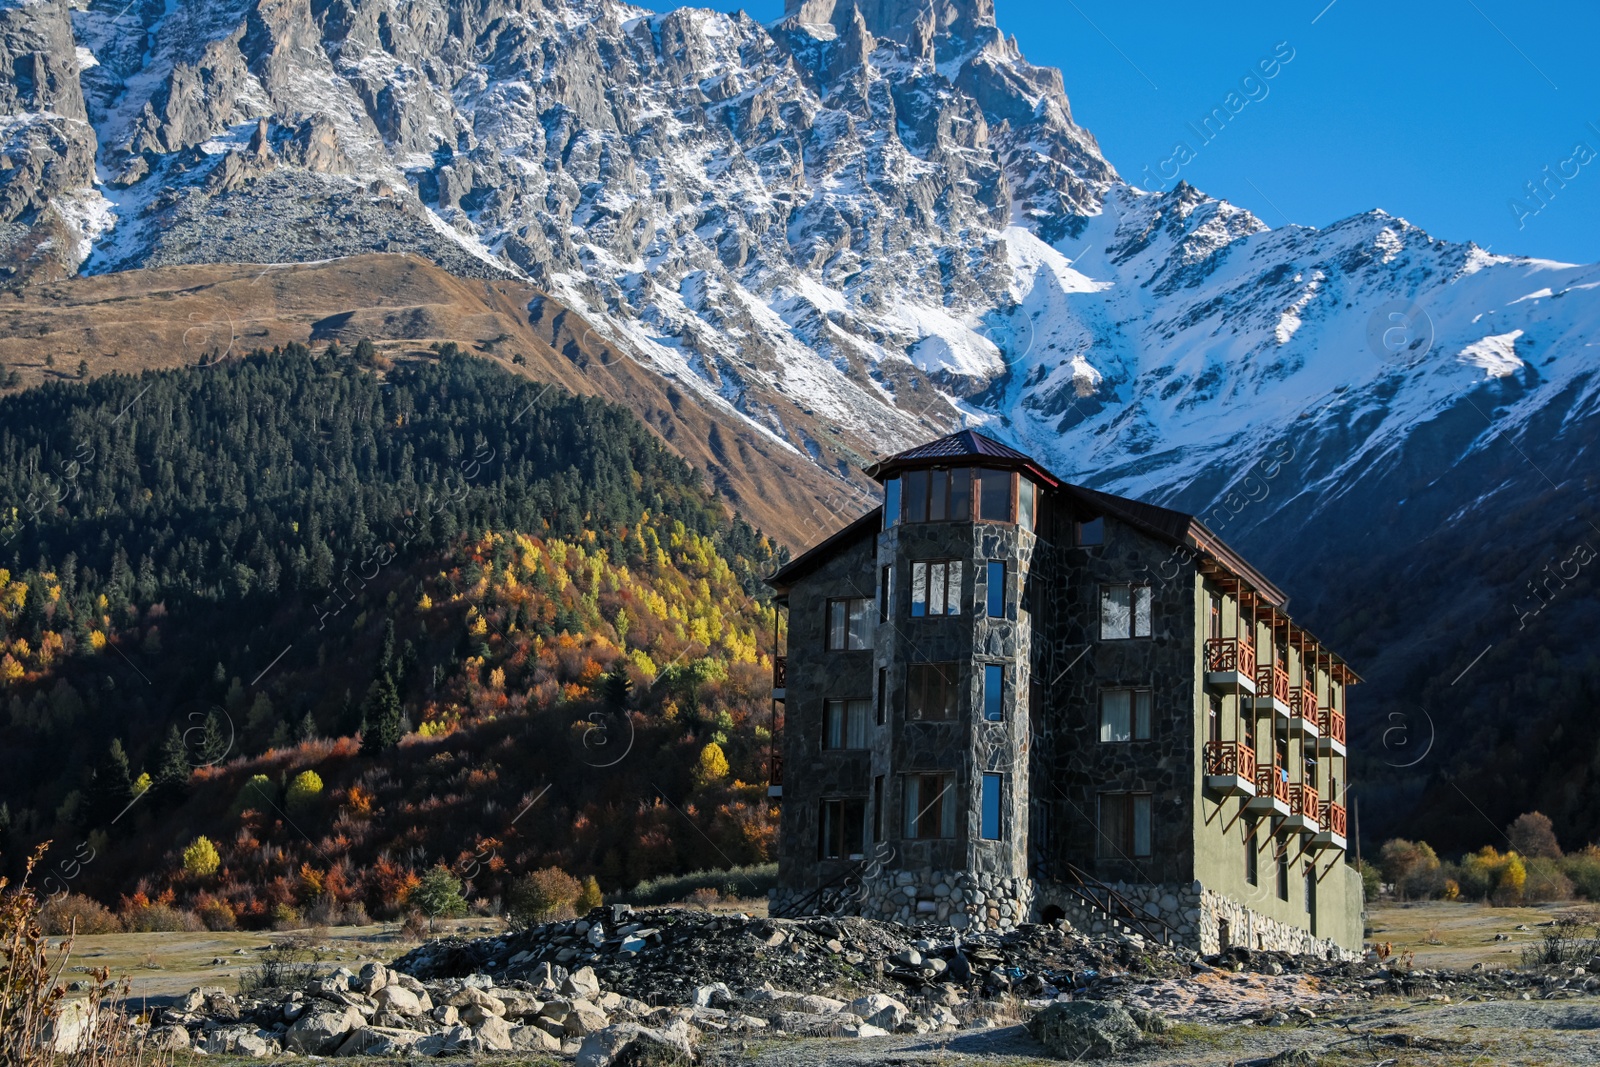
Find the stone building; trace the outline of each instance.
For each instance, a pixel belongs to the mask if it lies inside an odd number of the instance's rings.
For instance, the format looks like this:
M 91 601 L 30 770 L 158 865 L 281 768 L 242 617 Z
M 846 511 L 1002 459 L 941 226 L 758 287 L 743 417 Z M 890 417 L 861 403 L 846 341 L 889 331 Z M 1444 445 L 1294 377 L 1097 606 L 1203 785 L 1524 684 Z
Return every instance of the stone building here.
M 772 902 L 775 915 L 829 912 L 993 928 L 1063 917 L 1090 929 L 1114 926 L 1210 952 L 1229 946 L 1323 952 L 1361 946 L 1363 897 L 1359 874 L 1346 863 L 1345 692 L 1358 676 L 1285 612 L 1285 595 L 1192 516 L 1064 483 L 1029 457 L 973 431 L 964 431 L 888 458 L 868 470 L 883 485 L 885 503 L 793 560 L 770 580 L 788 611 L 787 654 L 778 660 L 773 697 L 783 710 L 771 791 L 782 798 L 779 884 Z

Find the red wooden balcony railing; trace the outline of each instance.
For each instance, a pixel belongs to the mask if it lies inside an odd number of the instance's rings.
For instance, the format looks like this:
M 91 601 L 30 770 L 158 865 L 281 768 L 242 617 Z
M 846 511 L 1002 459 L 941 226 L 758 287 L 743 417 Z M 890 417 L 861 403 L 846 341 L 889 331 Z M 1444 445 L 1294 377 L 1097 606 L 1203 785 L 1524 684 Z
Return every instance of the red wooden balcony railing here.
M 1206 672 L 1221 672 L 1236 671 L 1253 678 L 1256 672 L 1255 650 L 1250 641 L 1235 637 L 1208 639 L 1203 646 Z
M 1318 699 L 1314 689 L 1307 685 L 1302 685 L 1291 688 L 1289 703 L 1292 717 L 1305 719 L 1313 724 L 1319 724 L 1318 707 Z
M 1290 700 L 1290 680 L 1287 671 L 1281 667 L 1263 663 L 1258 668 L 1256 678 L 1258 697 L 1271 696 L 1287 706 Z
M 1344 744 L 1346 735 L 1344 714 L 1329 708 L 1320 710 L 1318 721 L 1320 734 L 1325 738 Z
M 1341 837 L 1345 837 L 1347 821 L 1346 810 L 1342 805 L 1330 802 L 1323 802 L 1321 806 L 1321 826 L 1324 831 L 1330 832 Z
M 1257 798 L 1271 797 L 1288 804 L 1290 800 L 1290 786 L 1281 764 L 1260 765 L 1256 778 Z
M 1252 747 L 1242 742 L 1234 741 L 1210 741 L 1205 748 L 1205 773 L 1209 776 L 1223 776 L 1234 775 L 1255 782 L 1257 769 L 1255 752 Z
M 1314 786 L 1303 783 L 1291 786 L 1290 793 L 1290 807 L 1292 815 L 1302 815 L 1314 820 L 1318 818 L 1320 812 L 1317 792 Z
M 780 655 L 774 657 L 773 664 L 773 688 L 778 689 L 786 688 L 786 679 L 787 667 L 786 656 Z

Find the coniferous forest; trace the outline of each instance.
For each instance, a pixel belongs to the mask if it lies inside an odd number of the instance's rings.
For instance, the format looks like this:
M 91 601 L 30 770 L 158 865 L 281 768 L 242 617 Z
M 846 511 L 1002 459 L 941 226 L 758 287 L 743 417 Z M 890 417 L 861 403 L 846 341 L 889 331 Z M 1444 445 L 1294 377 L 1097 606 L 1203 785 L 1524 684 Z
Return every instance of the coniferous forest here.
M 494 900 L 525 872 L 557 866 L 609 889 L 684 870 L 765 861 L 776 826 L 765 796 L 775 615 L 759 580 L 786 556 L 725 506 L 626 409 L 508 375 L 445 344 L 436 358 L 389 365 L 365 344 L 317 353 L 300 346 L 183 370 L 47 386 L 0 400 L 0 697 L 8 725 L 0 756 L 0 849 L 12 864 L 29 843 L 51 839 L 47 891 L 87 895 L 119 910 L 130 929 L 180 911 L 220 926 L 399 912 L 410 889 L 433 865 L 451 866 L 475 899 Z

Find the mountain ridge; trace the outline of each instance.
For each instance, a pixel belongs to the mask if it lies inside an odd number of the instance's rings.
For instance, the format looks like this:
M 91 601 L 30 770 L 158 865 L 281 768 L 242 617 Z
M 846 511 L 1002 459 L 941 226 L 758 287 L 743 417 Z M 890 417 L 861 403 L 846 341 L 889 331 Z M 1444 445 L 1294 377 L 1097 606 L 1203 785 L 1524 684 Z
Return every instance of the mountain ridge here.
M 766 450 L 815 466 L 840 503 L 810 521 L 845 520 L 871 497 L 862 462 L 968 424 L 1031 450 L 1065 477 L 1198 513 L 1296 595 L 1297 616 L 1368 661 L 1373 717 L 1354 724 L 1383 791 L 1387 715 L 1425 694 L 1415 658 L 1469 661 L 1478 652 L 1369 609 L 1404 574 L 1419 583 L 1411 625 L 1464 617 L 1469 604 L 1511 601 L 1527 580 L 1505 562 L 1550 550 L 1587 508 L 1599 389 L 1592 360 L 1600 268 L 1501 255 L 1438 239 L 1379 210 L 1323 226 L 1270 228 L 1249 212 L 1182 183 L 1162 193 L 1129 186 L 1073 117 L 1060 72 L 1030 65 L 983 0 L 909 4 L 792 0 L 775 23 L 687 8 L 660 15 L 610 0 L 426 0 L 399 10 L 365 0 L 297 6 L 252 0 L 215 4 L 11 2 L 0 6 L 0 57 L 14 70 L 42 49 L 53 58 L 6 100 L 5 153 L 31 163 L 0 173 L 0 256 L 16 280 L 200 262 L 279 262 L 409 250 L 464 276 L 521 278 L 582 318 L 586 331 Z M 1393 785 L 1414 800 L 1420 775 L 1473 755 L 1464 733 Z M 1576 827 L 1591 781 L 1555 796 Z M 1476 574 L 1462 583 L 1426 555 L 1434 545 Z M 1563 626 L 1583 617 L 1579 597 L 1551 602 Z M 1475 557 L 1460 530 L 1485 530 Z M 1563 663 L 1584 654 L 1556 640 Z

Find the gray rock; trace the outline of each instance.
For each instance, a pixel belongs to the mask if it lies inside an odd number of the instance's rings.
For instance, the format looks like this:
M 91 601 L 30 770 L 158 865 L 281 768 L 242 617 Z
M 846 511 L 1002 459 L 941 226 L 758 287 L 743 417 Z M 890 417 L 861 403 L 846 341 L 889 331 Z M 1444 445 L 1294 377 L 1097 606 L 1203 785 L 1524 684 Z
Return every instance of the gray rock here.
M 338 1048 L 336 1055 L 343 1058 L 358 1055 L 395 1056 L 410 1051 L 427 1036 L 423 1032 L 409 1029 L 374 1026 L 363 1026 L 352 1031 Z
M 561 1040 L 535 1025 L 513 1026 L 508 1033 L 512 1051 L 523 1052 L 546 1052 L 555 1053 L 561 1050 L 562 1045 Z
M 490 1016 L 482 1021 L 482 1023 L 474 1028 L 475 1035 L 482 1048 L 487 1051 L 511 1051 L 513 1047 L 511 1039 L 511 1026 L 502 1017 Z
M 1026 1023 L 1029 1033 L 1057 1058 L 1072 1060 L 1105 1058 L 1134 1047 L 1141 1041 L 1141 1033 L 1134 1019 L 1119 1002 L 1078 1001 L 1066 1003 L 1051 1003 Z
M 365 1024 L 362 1015 L 352 1007 L 338 1009 L 320 1004 L 309 1010 L 293 1023 L 284 1035 L 284 1045 L 286 1050 L 306 1054 L 324 1055 L 333 1053 L 350 1031 Z
M 352 988 L 360 992 L 370 995 L 374 994 L 386 987 L 389 982 L 389 972 L 381 963 L 371 962 L 362 966 L 361 970 L 352 983 Z
M 151 1028 L 146 1039 L 147 1047 L 157 1051 L 181 1051 L 191 1047 L 191 1040 L 187 1029 L 181 1026 L 168 1025 Z
M 689 1028 L 681 1022 L 669 1029 L 652 1029 L 629 1023 L 608 1027 L 586 1037 L 576 1056 L 576 1067 L 688 1067 L 694 1063 L 693 1045 Z
M 858 998 L 849 1005 L 850 1012 L 861 1018 L 865 1023 L 891 1031 L 898 1029 L 910 1016 L 910 1011 L 904 1003 L 884 994 L 872 994 Z
M 562 985 L 563 992 L 576 997 L 591 999 L 598 995 L 600 991 L 599 981 L 592 968 L 585 966 L 572 973 Z
M 425 1012 L 421 999 L 415 993 L 397 984 L 380 986 L 373 998 L 380 1009 L 386 1009 L 401 1016 L 412 1017 L 422 1016 Z

